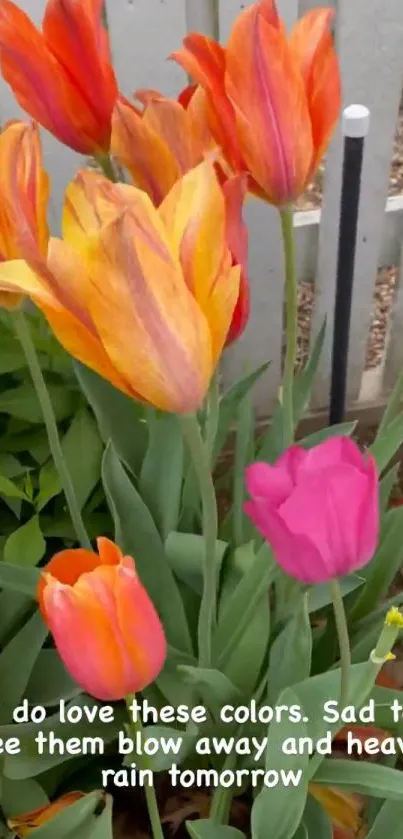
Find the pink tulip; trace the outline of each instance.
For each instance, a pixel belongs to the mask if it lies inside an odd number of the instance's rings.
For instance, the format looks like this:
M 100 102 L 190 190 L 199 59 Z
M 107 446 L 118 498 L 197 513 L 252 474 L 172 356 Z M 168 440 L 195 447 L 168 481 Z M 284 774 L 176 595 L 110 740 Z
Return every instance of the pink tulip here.
M 374 554 L 377 545 L 379 528 L 379 500 L 377 471 L 374 459 L 369 453 L 362 453 L 356 443 L 346 437 L 334 437 L 308 450 L 294 444 L 283 453 L 274 465 L 255 463 L 246 469 L 246 485 L 252 500 L 245 503 L 245 510 L 259 531 L 272 548 L 275 559 L 286 573 L 304 583 L 315 584 L 348 574 L 368 563 Z

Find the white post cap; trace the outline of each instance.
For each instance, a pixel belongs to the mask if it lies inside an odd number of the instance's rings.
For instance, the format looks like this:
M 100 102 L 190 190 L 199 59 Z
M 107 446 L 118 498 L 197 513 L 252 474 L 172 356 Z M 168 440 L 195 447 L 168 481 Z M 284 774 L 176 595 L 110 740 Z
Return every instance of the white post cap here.
M 370 121 L 370 111 L 366 106 L 358 104 L 352 104 L 344 109 L 343 113 L 342 126 L 343 135 L 346 137 L 355 138 L 363 138 L 368 134 Z

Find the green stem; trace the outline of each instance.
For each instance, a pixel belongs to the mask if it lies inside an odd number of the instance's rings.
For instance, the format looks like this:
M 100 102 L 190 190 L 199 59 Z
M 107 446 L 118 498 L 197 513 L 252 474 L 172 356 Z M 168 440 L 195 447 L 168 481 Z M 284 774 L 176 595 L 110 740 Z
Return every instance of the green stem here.
M 17 335 L 24 351 L 27 363 L 38 399 L 40 404 L 47 433 L 51 452 L 65 495 L 70 514 L 78 540 L 85 549 L 93 550 L 82 518 L 69 472 L 61 446 L 57 425 L 51 401 L 31 336 L 29 326 L 22 310 L 18 310 L 12 315 Z
M 349 694 L 349 680 L 351 661 L 350 645 L 348 627 L 340 585 L 337 580 L 332 580 L 330 585 L 332 594 L 334 612 L 339 644 L 340 655 L 341 675 L 340 708 L 343 709 L 348 702 Z
M 225 788 L 221 787 L 217 787 L 213 795 L 209 814 L 209 818 L 217 824 L 228 824 L 231 808 L 231 806 L 235 791 L 234 787 Z M 236 764 L 236 755 L 232 754 L 227 756 L 226 760 L 223 766 L 223 771 L 228 770 L 234 771 Z
M 280 212 L 285 264 L 285 290 L 286 312 L 286 351 L 283 376 L 282 399 L 284 418 L 284 449 L 292 443 L 294 438 L 293 384 L 297 347 L 297 286 L 293 219 L 293 211 L 291 206 L 283 208 Z
M 253 432 L 253 407 L 251 395 L 247 394 L 241 402 L 238 410 L 236 426 L 234 466 L 233 473 L 233 503 L 232 512 L 234 544 L 237 548 L 244 544 L 244 511 L 243 509 L 245 497 L 245 469 L 247 465 L 250 452 L 251 435 Z
M 210 459 L 210 463 L 213 464 L 214 449 L 218 426 L 219 414 L 219 373 L 216 371 L 212 378 L 207 403 L 207 414 L 205 434 L 206 444 Z
M 96 157 L 97 162 L 106 178 L 115 183 L 117 182 L 117 176 L 113 162 L 109 154 L 104 154 Z
M 147 806 L 152 831 L 153 839 L 164 839 L 163 833 L 154 786 L 145 783 L 144 787 Z M 136 715 L 136 720 L 133 720 L 133 716 L 129 710 L 135 696 L 131 695 L 126 698 L 126 705 L 128 710 L 130 722 L 130 727 L 134 734 L 139 734 L 142 742 L 144 732 L 139 714 Z M 136 755 L 140 769 L 148 769 L 148 762 L 144 755 Z
M 209 453 L 201 435 L 199 424 L 196 415 L 188 415 L 180 417 L 182 432 L 190 453 L 198 480 L 202 504 L 203 526 L 203 532 L 205 547 L 204 583 L 198 623 L 198 633 L 199 663 L 201 667 L 210 667 L 212 658 L 212 634 L 216 619 L 216 544 L 218 529 L 218 522 L 216 496 L 211 471 Z

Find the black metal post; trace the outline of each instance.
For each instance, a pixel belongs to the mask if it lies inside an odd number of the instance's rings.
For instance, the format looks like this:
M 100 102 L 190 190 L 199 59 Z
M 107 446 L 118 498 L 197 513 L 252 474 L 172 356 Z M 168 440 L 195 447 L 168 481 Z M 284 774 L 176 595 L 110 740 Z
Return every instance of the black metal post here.
M 343 116 L 344 153 L 342 179 L 336 287 L 331 378 L 329 424 L 332 425 L 343 421 L 345 410 L 348 352 L 353 285 L 362 165 L 365 137 L 368 131 L 370 112 L 365 106 L 353 105 L 345 109 Z

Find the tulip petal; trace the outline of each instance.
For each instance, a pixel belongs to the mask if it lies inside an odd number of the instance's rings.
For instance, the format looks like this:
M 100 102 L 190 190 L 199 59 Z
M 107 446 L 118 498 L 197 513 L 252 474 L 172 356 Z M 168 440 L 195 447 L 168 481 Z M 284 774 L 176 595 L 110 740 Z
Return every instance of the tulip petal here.
M 112 363 L 123 379 L 128 381 L 144 399 L 162 409 L 178 412 L 194 411 L 201 405 L 211 374 L 211 342 L 207 322 L 184 282 L 181 269 L 171 252 L 160 220 L 148 197 L 143 193 L 143 217 L 128 211 L 89 243 L 87 257 L 90 285 L 87 303 L 98 333 Z
M 134 566 L 130 557 L 125 557 L 119 566 L 116 587 L 116 600 L 121 634 L 127 647 L 130 659 L 139 679 L 139 689 L 152 682 L 157 677 L 163 666 L 166 656 L 166 641 L 161 623 L 152 602 L 134 570 Z
M 344 464 L 338 464 L 308 475 L 295 487 L 292 493 L 279 510 L 282 519 L 291 533 L 298 535 L 304 534 L 312 540 L 319 551 L 328 570 L 329 577 L 341 576 L 365 564 L 371 557 L 359 555 L 359 544 L 361 533 L 362 504 L 366 498 L 368 481 L 364 473 Z M 354 505 L 350 501 L 351 497 L 355 499 Z
M 272 466 L 263 462 L 259 462 L 247 467 L 245 474 L 247 490 L 253 499 L 261 499 L 276 508 L 283 503 L 292 490 L 293 486 L 293 482 L 287 472 L 276 465 Z
M 371 559 L 375 552 L 378 543 L 380 526 L 378 471 L 375 460 L 371 454 L 367 452 L 367 493 L 362 502 L 362 510 L 359 529 L 359 551 L 361 556 Z
M 313 144 L 308 107 L 304 84 L 296 61 L 282 32 L 268 23 L 264 16 L 259 14 L 259 5 L 253 5 L 244 11 L 235 22 L 227 47 L 227 62 L 226 89 L 235 109 L 241 152 L 251 173 L 273 203 L 281 205 L 292 201 L 303 189 L 310 171 L 313 157 Z
M 240 267 L 232 268 L 232 259 L 230 251 L 226 244 L 227 234 L 227 220 L 226 201 L 211 162 L 206 162 L 193 169 L 176 184 L 161 205 L 160 214 L 175 252 L 180 260 L 187 285 L 206 317 L 211 331 L 213 359 L 215 364 L 221 352 L 229 331 L 234 310 L 239 296 L 240 274 Z
M 146 119 L 146 115 L 151 106 L 147 107 L 146 114 L 140 116 L 132 105 L 122 99 L 117 102 L 114 110 L 111 147 L 113 152 L 120 161 L 129 171 L 135 184 L 146 191 L 157 206 L 179 177 L 181 172 L 180 165 L 173 151 L 166 142 L 165 138 L 158 133 L 152 119 Z M 185 116 L 186 112 L 178 105 L 179 111 Z M 186 130 L 182 125 L 181 129 L 186 137 Z
M 209 122 L 211 131 L 218 145 L 222 147 L 235 171 L 243 170 L 243 163 L 236 134 L 236 125 L 234 109 L 225 89 L 226 50 L 210 37 L 196 33 L 190 33 L 183 41 L 184 48 L 175 52 L 170 56 L 180 64 L 183 68 L 206 92 L 208 99 L 207 117 Z
M 61 583 L 71 586 L 75 584 L 82 573 L 90 572 L 99 566 L 99 557 L 93 552 L 86 549 L 77 548 L 79 549 L 67 549 L 55 554 L 50 562 L 46 565 L 46 569 L 41 575 L 37 590 L 37 598 L 42 614 L 46 621 L 46 612 L 43 594 L 50 576 Z
M 25 13 L 9 0 L 2 0 L 0 7 L 0 65 L 3 76 L 11 87 L 21 107 L 64 143 L 78 152 L 89 154 L 101 153 L 109 148 L 112 109 L 117 93 L 113 72 L 110 65 L 104 66 L 106 33 L 97 30 L 95 18 L 90 22 L 88 12 L 82 17 L 82 4 L 73 3 L 76 11 L 74 25 L 72 17 L 71 0 L 51 0 L 47 7 L 46 37 L 39 32 Z M 89 76 L 82 66 L 91 44 L 97 54 L 97 61 Z M 81 55 L 76 70 L 70 56 L 70 47 L 77 37 L 81 44 L 84 30 L 86 41 L 81 51 L 76 42 L 73 50 Z M 69 36 L 69 29 L 60 28 L 60 17 L 65 14 L 74 31 Z M 57 59 L 57 52 L 66 59 L 66 63 Z M 82 22 L 76 27 L 78 18 Z M 93 80 L 96 88 L 94 97 Z
M 51 272 L 46 270 L 48 284 L 22 260 L 16 260 L 0 263 L 0 292 L 15 292 L 29 296 L 42 311 L 55 335 L 67 352 L 111 382 L 118 388 L 129 395 L 134 396 L 132 389 L 114 369 L 103 348 L 85 310 L 69 295 L 69 301 L 74 311 L 70 311 L 56 295 L 60 294 L 66 302 L 70 279 L 73 288 L 83 282 L 83 273 L 82 268 L 64 243 L 54 240 L 50 242 L 49 254 L 52 267 L 59 263 L 58 275 L 62 281 L 66 281 L 65 289 L 59 286 Z
M 294 535 L 278 513 L 262 499 L 255 499 L 244 503 L 245 513 L 250 517 L 258 531 L 269 544 L 272 549 L 275 559 L 284 572 L 303 583 L 310 584 L 315 584 L 329 580 L 329 568 L 313 542 L 305 535 Z
M 312 167 L 312 172 L 316 169 L 328 144 L 339 116 L 341 105 L 341 84 L 338 60 L 330 30 L 330 24 L 335 12 L 331 9 L 313 9 L 297 21 L 290 36 L 290 48 L 299 64 L 304 78 L 307 92 L 308 103 L 312 125 L 312 133 L 315 152 Z
M 301 479 L 306 475 L 324 469 L 344 463 L 355 468 L 359 471 L 365 473 L 365 461 L 357 443 L 347 436 L 337 436 L 324 441 L 318 445 L 313 447 L 306 452 L 299 469 L 298 474 Z
M 47 208 L 49 193 L 49 179 L 42 165 L 41 145 L 37 125 L 16 121 L 8 124 L 0 134 L 0 157 L 2 164 L 0 179 L 0 258 L 4 260 L 42 256 L 46 255 L 49 233 L 47 223 Z
M 309 786 L 309 791 L 314 797 L 323 807 L 331 819 L 334 825 L 343 830 L 351 830 L 351 838 L 358 835 L 358 831 L 362 824 L 361 814 L 363 809 L 363 800 L 359 795 L 345 793 L 341 790 L 312 783 Z M 344 837 L 344 833 L 339 835 Z
M 73 588 L 55 581 L 46 586 L 43 593 L 43 599 L 47 623 L 53 636 L 62 661 L 74 680 L 87 692 L 101 700 L 108 701 L 123 698 L 125 687 L 125 663 L 122 658 L 116 632 L 116 623 L 111 602 L 112 595 L 108 588 L 109 579 L 103 583 L 99 581 L 100 568 L 93 572 L 84 574 Z M 112 570 L 105 567 L 105 572 Z
M 117 94 L 117 85 L 112 65 L 108 35 L 102 20 L 103 0 L 47 0 L 42 26 L 45 42 L 62 67 L 68 68 L 69 75 L 74 81 L 77 88 L 81 90 L 87 101 L 89 109 L 96 115 L 98 120 L 108 126 Z M 104 145 L 107 146 L 109 139 L 108 130 Z

